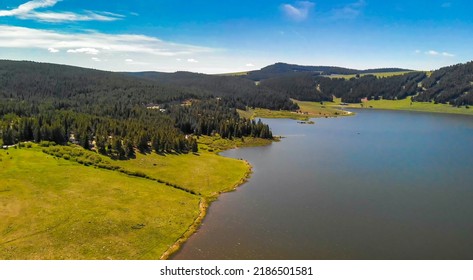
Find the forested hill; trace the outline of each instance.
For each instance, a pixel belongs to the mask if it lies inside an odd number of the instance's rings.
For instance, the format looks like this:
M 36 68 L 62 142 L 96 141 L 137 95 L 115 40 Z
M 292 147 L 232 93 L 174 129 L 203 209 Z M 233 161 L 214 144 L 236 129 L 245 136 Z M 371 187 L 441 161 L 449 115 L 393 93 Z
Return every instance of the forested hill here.
M 403 99 L 411 95 L 413 101 L 420 101 L 450 104 L 454 106 L 460 106 L 473 105 L 473 62 L 459 64 L 439 69 L 430 73 L 412 71 L 404 74 L 395 74 L 385 77 L 378 77 L 369 74 L 356 76 L 350 79 L 322 76 L 307 72 L 295 72 L 290 75 L 275 76 L 261 81 L 260 86 L 276 90 L 298 100 L 315 101 L 331 101 L 333 96 L 341 97 L 343 102 L 357 103 L 364 99 Z
M 183 87 L 190 91 L 222 98 L 233 107 L 243 109 L 247 106 L 265 108 L 276 110 L 282 109 L 289 110 L 297 109 L 297 106 L 289 99 L 287 95 L 282 93 L 280 90 L 257 86 L 253 81 L 237 76 L 232 76 L 210 75 L 187 72 L 166 73 L 158 72 L 137 72 L 135 73 L 125 73 L 128 75 L 146 79 L 167 85 Z
M 293 74 L 298 74 L 303 73 L 315 75 L 327 75 L 338 74 L 342 75 L 359 74 L 369 73 L 392 72 L 400 72 L 411 71 L 411 70 L 396 68 L 384 68 L 376 69 L 360 70 L 340 67 L 330 66 L 306 66 L 291 64 L 281 63 L 277 63 L 272 65 L 267 66 L 259 70 L 251 71 L 244 77 L 256 81 L 266 80 L 266 79 L 284 76 L 293 76 Z
M 211 92 L 199 90 L 189 87 L 175 86 L 148 79 L 117 73 L 54 64 L 0 60 L 0 136 L 3 144 L 9 145 L 24 141 L 52 141 L 59 144 L 64 144 L 69 141 L 77 142 L 85 148 L 93 148 L 102 153 L 117 158 L 132 158 L 134 150 L 179 153 L 197 150 L 194 136 L 219 134 L 225 138 L 248 136 L 273 138 L 268 126 L 261 123 L 240 118 L 232 101 L 237 95 L 230 98 L 215 96 Z M 242 106 L 252 106 L 242 102 Z M 286 97 L 283 101 L 291 101 Z
M 419 94 L 412 99 L 416 101 L 433 101 L 439 103 L 449 103 L 456 106 L 467 105 L 473 105 L 473 61 L 463 64 L 459 64 L 442 68 L 433 72 L 430 76 L 422 81 L 422 88 Z

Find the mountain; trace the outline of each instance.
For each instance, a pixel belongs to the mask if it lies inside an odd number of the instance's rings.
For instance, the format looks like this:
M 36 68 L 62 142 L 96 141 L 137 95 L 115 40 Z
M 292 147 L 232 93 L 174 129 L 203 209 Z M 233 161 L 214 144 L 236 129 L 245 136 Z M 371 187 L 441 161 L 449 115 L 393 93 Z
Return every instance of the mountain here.
M 459 64 L 447 67 L 444 67 L 432 72 L 430 76 L 422 81 L 422 91 L 412 99 L 415 101 L 432 101 L 438 103 L 448 103 L 456 106 L 469 105 L 473 105 L 473 62 L 469 62 L 464 64 Z
M 260 86 L 272 89 L 295 99 L 306 101 L 330 101 L 334 96 L 342 98 L 343 102 L 357 103 L 364 99 L 377 99 L 381 98 L 390 100 L 401 99 L 411 96 L 413 101 L 419 101 L 449 104 L 455 106 L 473 105 L 473 62 L 469 62 L 441 68 L 432 72 L 428 75 L 423 71 L 414 71 L 396 68 L 388 68 L 361 70 L 357 70 L 345 68 L 321 66 L 302 66 L 279 63 L 248 73 L 247 79 L 261 79 Z M 373 75 L 356 76 L 350 79 L 328 77 L 333 74 L 373 74 L 381 72 L 408 72 L 385 77 L 377 77 Z
M 265 67 L 259 70 L 251 71 L 244 77 L 251 80 L 258 81 L 276 77 L 285 76 L 291 76 L 295 74 L 305 73 L 309 74 L 309 73 L 315 76 L 320 75 L 329 75 L 338 74 L 342 75 L 361 74 L 370 73 L 393 72 L 399 72 L 412 71 L 412 70 L 397 68 L 384 68 L 376 69 L 360 70 L 340 67 L 330 66 L 305 66 L 293 64 L 288 64 L 279 62 Z
M 279 109 L 292 110 L 297 109 L 297 106 L 290 100 L 286 94 L 277 89 L 273 89 L 266 87 L 257 86 L 254 81 L 238 76 L 211 75 L 188 72 L 162 73 L 161 72 L 136 72 L 132 73 L 126 73 L 127 75 L 150 80 L 165 85 L 180 87 L 194 92 L 224 99 L 230 102 L 232 107 L 243 109 L 247 106 L 265 108 L 279 110 Z
M 237 106 L 274 106 L 274 109 L 293 109 L 285 106 L 295 106 L 287 96 L 255 93 L 249 94 L 241 93 L 237 90 L 231 95 L 214 95 L 219 92 L 202 90 L 198 87 L 180 86 L 162 82 L 152 79 L 124 74 L 56 64 L 16 61 L 0 60 L 0 145 L 10 145 L 25 141 L 52 141 L 58 144 L 63 144 L 69 141 L 77 142 L 86 149 L 94 148 L 103 154 L 115 158 L 125 159 L 133 156 L 134 149 L 146 152 L 152 149 L 159 153 L 181 153 L 195 150 L 196 140 L 185 135 L 212 135 L 217 133 L 224 138 L 251 136 L 263 138 L 272 138 L 271 132 L 268 126 L 262 123 L 240 118 L 236 110 Z M 256 88 L 253 82 L 247 81 L 252 87 Z

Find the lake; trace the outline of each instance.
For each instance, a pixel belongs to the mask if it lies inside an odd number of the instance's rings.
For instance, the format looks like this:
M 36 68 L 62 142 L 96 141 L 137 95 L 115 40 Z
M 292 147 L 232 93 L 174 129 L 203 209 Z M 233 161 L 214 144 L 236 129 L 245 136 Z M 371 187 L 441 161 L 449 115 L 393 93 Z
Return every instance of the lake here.
M 285 119 L 266 119 L 274 134 L 285 136 L 283 140 L 269 146 L 237 149 L 224 152 L 224 156 L 247 159 L 252 165 L 254 172 L 248 182 L 233 192 L 223 194 L 212 204 L 201 227 L 173 258 L 178 259 L 473 259 L 473 117 L 468 116 L 390 111 L 360 110 L 352 117 L 325 119 L 314 119 L 315 124 L 311 125 Z

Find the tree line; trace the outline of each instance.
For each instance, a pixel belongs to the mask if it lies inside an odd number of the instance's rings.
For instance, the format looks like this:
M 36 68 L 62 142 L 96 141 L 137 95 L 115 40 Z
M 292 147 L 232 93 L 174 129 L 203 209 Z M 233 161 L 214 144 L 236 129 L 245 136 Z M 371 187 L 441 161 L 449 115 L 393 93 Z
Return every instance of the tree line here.
M 196 136 L 219 134 L 224 138 L 251 136 L 265 138 L 273 138 L 268 126 L 259 122 L 242 119 L 237 115 L 235 103 L 231 99 L 216 97 L 211 93 L 197 89 L 175 86 L 121 74 L 59 65 L 25 62 L 0 61 L 0 135 L 5 145 L 11 145 L 23 141 L 49 141 L 59 144 L 73 142 L 87 149 L 94 149 L 98 152 L 119 159 L 133 158 L 136 150 L 142 152 L 175 153 L 198 152 Z M 242 99 L 242 106 L 251 106 Z M 185 100 L 190 101 L 183 105 Z

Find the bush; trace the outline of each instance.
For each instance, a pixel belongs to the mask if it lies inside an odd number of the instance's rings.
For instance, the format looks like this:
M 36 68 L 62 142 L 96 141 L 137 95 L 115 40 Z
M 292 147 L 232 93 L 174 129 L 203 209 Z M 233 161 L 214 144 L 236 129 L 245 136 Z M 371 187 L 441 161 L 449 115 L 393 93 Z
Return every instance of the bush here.
M 42 147 L 49 147 L 53 145 L 53 142 L 47 141 L 42 141 L 38 144 Z

